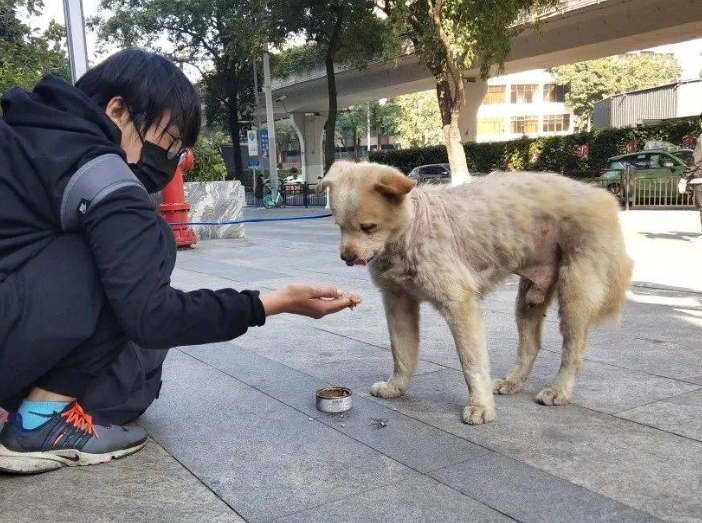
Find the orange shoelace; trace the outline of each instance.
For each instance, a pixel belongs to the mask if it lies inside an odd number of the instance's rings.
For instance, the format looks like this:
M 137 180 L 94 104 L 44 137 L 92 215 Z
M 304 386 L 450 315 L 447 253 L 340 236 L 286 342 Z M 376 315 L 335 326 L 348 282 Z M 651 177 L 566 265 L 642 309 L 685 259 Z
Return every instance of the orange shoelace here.
M 84 412 L 83 408 L 76 402 L 74 402 L 71 408 L 60 415 L 66 419 L 66 423 L 72 424 L 79 429 L 84 431 L 98 438 L 98 437 L 93 425 L 92 417 Z
M 0 411 L 0 423 L 3 423 L 8 422 L 9 418 L 9 413 L 5 411 Z

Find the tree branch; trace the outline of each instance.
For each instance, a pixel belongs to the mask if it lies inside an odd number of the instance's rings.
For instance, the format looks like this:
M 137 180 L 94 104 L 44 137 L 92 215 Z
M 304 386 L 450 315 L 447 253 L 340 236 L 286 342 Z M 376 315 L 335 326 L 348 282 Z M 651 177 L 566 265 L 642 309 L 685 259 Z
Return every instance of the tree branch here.
M 216 61 L 220 61 L 221 59 L 219 52 L 214 49 L 202 36 L 192 31 L 190 31 L 181 27 L 173 26 L 166 24 L 160 24 L 161 29 L 176 32 L 180 32 L 189 35 L 201 44 L 213 57 Z
M 433 24 L 435 34 L 443 46 L 447 68 L 454 85 L 454 92 L 451 96 L 453 105 L 459 100 L 462 83 L 462 79 L 460 67 L 454 62 L 451 50 L 451 44 L 442 27 L 440 10 L 442 6 L 442 0 L 435 0 L 436 4 L 432 4 L 432 0 L 427 0 L 429 18 Z

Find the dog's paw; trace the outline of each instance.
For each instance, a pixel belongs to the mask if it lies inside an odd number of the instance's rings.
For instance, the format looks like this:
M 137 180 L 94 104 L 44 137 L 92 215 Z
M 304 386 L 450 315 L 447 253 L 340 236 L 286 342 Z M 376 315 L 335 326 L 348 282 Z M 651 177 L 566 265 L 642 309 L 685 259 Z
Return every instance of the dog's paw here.
M 373 384 L 371 388 L 371 394 L 376 397 L 384 398 L 388 399 L 392 398 L 396 398 L 404 394 L 404 391 L 400 390 L 394 385 L 389 382 L 378 382 Z
M 564 405 L 569 403 L 571 399 L 570 395 L 550 387 L 546 387 L 535 396 L 535 401 L 540 404 L 550 406 Z
M 505 378 L 498 378 L 493 381 L 493 393 L 496 394 L 509 395 L 514 394 L 522 390 L 525 384 L 511 381 Z
M 494 406 L 476 405 L 470 405 L 465 407 L 463 413 L 463 422 L 467 424 L 474 425 L 484 424 L 494 420 L 496 417 L 496 410 Z

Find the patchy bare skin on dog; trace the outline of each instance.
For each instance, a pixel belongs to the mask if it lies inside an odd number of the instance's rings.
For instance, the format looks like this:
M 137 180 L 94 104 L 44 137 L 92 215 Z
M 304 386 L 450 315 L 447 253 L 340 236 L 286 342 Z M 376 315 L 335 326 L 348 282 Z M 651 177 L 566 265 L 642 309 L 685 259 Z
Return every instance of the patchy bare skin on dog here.
M 391 341 L 394 366 L 392 377 L 371 387 L 372 395 L 390 399 L 406 393 L 417 366 L 419 347 L 419 304 L 426 301 L 436 306 L 450 326 L 469 392 L 469 401 L 463 412 L 463 421 L 472 425 L 492 421 L 496 415 L 493 393 L 512 394 L 523 389 L 540 348 L 543 319 L 553 296 L 558 296 L 563 342 L 562 364 L 556 378 L 534 398 L 543 405 L 558 405 L 570 402 L 576 375 L 581 365 L 590 325 L 619 313 L 631 275 L 632 263 L 624 249 L 616 200 L 606 192 L 551 173 L 496 173 L 457 187 L 414 187 L 414 183 L 392 167 L 368 163 L 336 162 L 318 189 L 331 189 L 331 210 L 342 232 L 341 257 L 349 265 L 368 265 L 374 282 L 382 291 Z M 511 273 L 521 276 L 517 300 L 518 358 L 508 375 L 492 382 L 480 301 Z

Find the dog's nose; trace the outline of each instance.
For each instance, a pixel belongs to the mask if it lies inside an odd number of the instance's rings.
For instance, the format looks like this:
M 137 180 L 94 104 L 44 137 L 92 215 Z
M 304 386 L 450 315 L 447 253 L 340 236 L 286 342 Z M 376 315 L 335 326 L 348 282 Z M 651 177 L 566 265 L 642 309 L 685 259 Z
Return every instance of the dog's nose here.
M 348 263 L 352 263 L 357 259 L 357 255 L 351 254 L 341 253 L 341 258 L 344 262 Z

